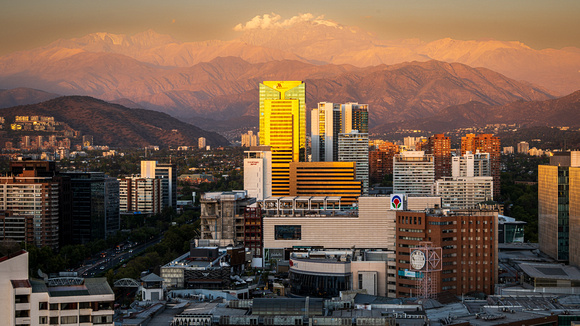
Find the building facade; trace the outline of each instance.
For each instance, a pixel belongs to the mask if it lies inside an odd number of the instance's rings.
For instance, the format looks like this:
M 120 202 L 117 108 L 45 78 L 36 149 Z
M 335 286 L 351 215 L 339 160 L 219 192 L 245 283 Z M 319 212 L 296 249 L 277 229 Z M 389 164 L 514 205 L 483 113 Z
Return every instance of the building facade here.
M 161 179 L 162 187 L 162 195 L 163 207 L 171 207 L 175 208 L 177 204 L 177 168 L 175 164 L 169 163 L 159 163 L 156 161 L 141 161 L 141 177 L 146 178 L 157 178 Z
M 473 154 L 468 152 L 461 156 L 456 156 L 452 157 L 452 177 L 484 177 L 491 176 L 490 153 L 477 153 Z
M 418 195 L 424 195 L 428 196 L 432 194 L 432 190 L 435 179 L 435 173 L 434 158 L 432 155 L 428 155 L 423 151 L 406 151 L 396 155 L 393 160 L 393 193 L 398 193 Z
M 320 161 L 324 161 L 328 162 L 335 161 L 339 161 L 338 147 L 339 133 L 350 133 L 354 131 L 362 133 L 368 134 L 368 104 L 360 104 L 352 102 L 341 104 L 326 102 L 321 102 L 316 109 L 311 110 L 311 132 L 312 154 L 311 161 L 315 162 Z
M 339 134 L 338 145 L 338 161 L 345 162 L 356 162 L 356 178 L 362 182 L 363 190 L 363 194 L 368 194 L 369 180 L 369 156 L 368 133 L 361 133 L 356 130 L 350 131 L 352 132 Z
M 36 279 L 29 279 L 28 252 L 22 251 L 9 256 L 0 257 L 0 290 L 3 294 L 0 298 L 0 324 L 8 326 L 25 325 L 65 325 L 69 324 L 80 325 L 104 325 L 113 326 L 114 304 L 115 296 L 105 278 L 91 278 L 61 277 L 44 280 Z
M 70 230 L 70 244 L 84 244 L 101 239 L 105 239 L 110 235 L 115 234 L 120 228 L 119 193 L 119 182 L 116 178 L 112 178 L 100 172 L 69 172 L 60 174 L 70 179 L 72 194 L 72 224 Z
M 436 134 L 428 138 L 427 143 L 426 154 L 430 154 L 434 156 L 435 175 L 435 179 L 439 179 L 445 177 L 451 177 L 451 142 L 449 137 L 447 137 L 443 134 Z
M 66 207 L 60 206 L 60 201 L 70 200 L 69 196 L 60 196 L 65 187 L 65 180 L 56 176 L 57 171 L 54 162 L 42 161 L 17 161 L 10 163 L 11 171 L 11 176 L 0 177 L 0 210 L 6 212 L 1 227 L 0 233 L 2 238 L 8 238 L 18 241 L 31 240 L 30 233 L 30 225 L 32 221 L 32 243 L 38 247 L 48 246 L 54 249 L 59 248 L 60 236 L 60 223 L 70 218 L 70 211 L 66 214 Z
M 290 196 L 337 196 L 341 197 L 341 204 L 347 206 L 354 205 L 362 194 L 362 182 L 357 178 L 356 171 L 356 162 L 294 162 L 290 164 Z
M 249 151 L 244 151 L 244 190 L 248 191 L 248 196 L 256 198 L 258 200 L 262 200 L 271 196 L 272 194 L 272 153 L 269 146 L 260 146 L 256 147 L 251 147 Z
M 434 186 L 434 195 L 442 198 L 442 208 L 463 209 L 474 208 L 480 203 L 493 200 L 493 181 L 492 177 L 445 177 L 435 181 Z
M 390 142 L 386 142 L 379 145 L 375 148 L 369 151 L 369 184 L 376 182 L 381 182 L 387 174 L 388 175 L 393 174 L 393 161 L 394 155 L 399 153 L 399 146 Z
M 260 145 L 270 146 L 272 153 L 272 195 L 277 196 L 288 195 L 290 183 L 289 176 L 289 166 L 290 162 L 304 161 L 306 156 L 306 119 L 305 84 L 300 81 L 265 81 L 259 85 Z
M 580 239 L 571 235 L 580 233 L 580 151 L 554 153 L 550 160 L 550 165 L 538 165 L 538 237 L 540 250 L 556 260 L 580 266 Z
M 128 177 L 119 180 L 120 213 L 127 213 L 160 214 L 163 208 L 162 189 L 162 180 L 158 178 Z
M 501 188 L 500 179 L 501 149 L 501 143 L 500 139 L 492 134 L 480 134 L 476 136 L 475 134 L 468 134 L 461 139 L 461 154 L 463 155 L 468 152 L 475 153 L 489 153 L 491 177 L 493 177 L 494 189 L 494 196 L 499 197 Z
M 433 247 L 442 247 L 441 265 L 442 271 L 437 273 L 433 278 L 436 282 L 435 293 L 448 292 L 457 295 L 465 294 L 471 292 L 482 292 L 486 294 L 493 294 L 497 276 L 498 259 L 497 252 L 497 223 L 498 215 L 496 211 L 481 211 L 477 210 L 461 211 L 452 211 L 436 209 L 424 212 L 398 211 L 396 218 L 396 228 L 397 250 L 396 258 L 398 275 L 397 284 L 397 297 L 409 297 L 418 294 L 417 279 L 421 274 L 408 274 L 411 267 L 411 251 L 425 241 L 431 242 Z
M 254 203 L 256 199 L 247 197 L 247 191 L 216 192 L 206 193 L 200 198 L 201 208 L 201 214 L 200 218 L 201 222 L 201 240 L 213 240 L 220 244 L 225 246 L 234 244 L 243 243 L 245 237 L 244 228 L 245 224 L 244 217 L 246 207 Z
M 206 138 L 204 137 L 199 137 L 198 140 L 198 148 L 201 149 L 206 149 L 207 143 Z
M 528 154 L 529 148 L 530 150 L 529 144 L 528 142 L 522 141 L 517 144 L 517 153 L 520 154 Z

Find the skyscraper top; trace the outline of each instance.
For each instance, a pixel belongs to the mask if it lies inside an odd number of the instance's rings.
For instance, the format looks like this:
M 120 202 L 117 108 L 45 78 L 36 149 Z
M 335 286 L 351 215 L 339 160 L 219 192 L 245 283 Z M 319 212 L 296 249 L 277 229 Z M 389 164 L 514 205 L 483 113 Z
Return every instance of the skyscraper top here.
M 280 99 L 285 99 L 285 92 L 296 87 L 302 84 L 304 82 L 300 81 L 264 81 L 263 84 L 281 93 L 281 95 Z

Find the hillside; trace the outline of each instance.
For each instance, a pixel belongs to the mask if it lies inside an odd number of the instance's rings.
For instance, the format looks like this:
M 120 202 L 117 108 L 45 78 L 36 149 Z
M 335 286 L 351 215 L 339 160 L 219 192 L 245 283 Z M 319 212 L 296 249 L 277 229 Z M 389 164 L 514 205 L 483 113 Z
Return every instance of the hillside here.
M 0 115 L 8 121 L 13 121 L 15 116 L 29 116 L 33 115 L 44 116 L 51 116 L 83 134 L 93 135 L 96 144 L 118 147 L 142 147 L 150 145 L 157 145 L 163 147 L 171 146 L 175 147 L 183 145 L 188 146 L 197 146 L 197 139 L 204 136 L 207 140 L 207 144 L 212 146 L 227 145 L 228 141 L 218 134 L 206 131 L 178 120 L 164 113 L 141 109 L 132 109 L 93 98 L 80 96 L 65 96 L 40 103 L 1 109 Z M 12 136 L 18 138 L 18 132 L 2 131 L 2 141 L 12 140 Z
M 515 124 L 525 127 L 544 127 L 557 126 L 580 127 L 580 90 L 571 94 L 555 99 L 540 101 L 516 101 L 503 105 L 491 105 L 474 101 L 445 108 L 437 116 L 420 119 L 410 119 L 396 123 L 389 123 L 377 126 L 372 130 L 376 132 L 382 132 L 396 130 L 413 129 L 428 130 L 434 132 L 445 132 L 454 129 L 472 127 L 481 127 L 491 124 Z

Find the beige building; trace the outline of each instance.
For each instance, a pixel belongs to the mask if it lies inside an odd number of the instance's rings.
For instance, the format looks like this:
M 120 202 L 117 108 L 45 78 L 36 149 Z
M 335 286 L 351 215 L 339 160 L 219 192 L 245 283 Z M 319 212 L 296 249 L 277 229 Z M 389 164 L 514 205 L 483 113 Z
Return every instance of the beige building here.
M 0 298 L 0 325 L 62 325 L 66 324 L 83 325 L 114 325 L 113 321 L 114 309 L 113 311 L 114 294 L 105 278 L 91 278 L 87 279 L 72 277 L 62 277 L 43 280 L 28 278 L 28 253 L 24 250 L 10 256 L 0 257 L 0 290 L 3 294 Z
M 540 250 L 556 260 L 580 266 L 580 238 L 569 235 L 580 234 L 580 151 L 555 153 L 550 159 L 550 165 L 539 165 L 538 170 L 538 234 Z
M 372 248 L 391 249 L 395 248 L 395 212 L 388 209 L 390 202 L 390 197 L 359 197 L 358 208 L 358 213 L 354 210 L 339 211 L 338 207 L 322 206 L 313 207 L 313 201 L 317 198 L 307 198 L 293 197 L 287 201 L 278 198 L 279 206 L 285 206 L 284 210 L 268 207 L 268 202 L 264 201 L 263 214 L 263 237 L 265 252 L 298 246 L 317 246 L 327 248 Z

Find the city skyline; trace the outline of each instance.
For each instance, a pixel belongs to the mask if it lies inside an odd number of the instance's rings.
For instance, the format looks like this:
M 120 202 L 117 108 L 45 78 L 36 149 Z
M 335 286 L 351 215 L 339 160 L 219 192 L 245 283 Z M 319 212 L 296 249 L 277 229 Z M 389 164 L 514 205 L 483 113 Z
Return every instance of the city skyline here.
M 89 33 L 102 32 L 131 35 L 150 29 L 173 36 L 179 41 L 190 42 L 212 40 L 229 40 L 239 37 L 242 31 L 251 28 L 287 26 L 302 20 L 316 20 L 323 23 L 357 27 L 374 34 L 382 40 L 407 39 L 418 39 L 426 42 L 448 37 L 461 40 L 491 38 L 503 41 L 519 41 L 535 49 L 573 47 L 580 47 L 580 22 L 575 18 L 580 9 L 580 3 L 569 0 L 552 3 L 541 1 L 507 1 L 468 2 L 451 0 L 439 1 L 388 2 L 362 1 L 355 5 L 342 1 L 330 3 L 323 1 L 313 2 L 295 1 L 290 9 L 284 2 L 264 3 L 260 1 L 207 3 L 176 1 L 167 2 L 143 1 L 102 1 L 97 3 L 63 0 L 56 2 L 45 2 L 36 0 L 24 2 L 5 2 L 0 17 L 0 55 L 46 45 L 56 40 L 80 37 Z

